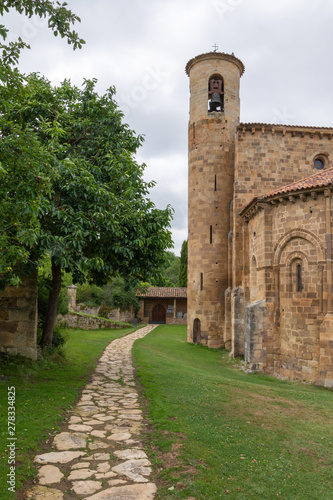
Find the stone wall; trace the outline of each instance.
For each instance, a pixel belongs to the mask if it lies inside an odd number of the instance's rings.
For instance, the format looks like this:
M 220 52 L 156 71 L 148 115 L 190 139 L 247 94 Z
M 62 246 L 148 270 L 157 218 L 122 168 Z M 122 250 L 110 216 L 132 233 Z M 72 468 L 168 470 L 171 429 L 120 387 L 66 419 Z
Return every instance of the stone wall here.
M 97 316 L 101 316 L 101 313 L 106 314 L 106 318 L 114 321 L 127 322 L 131 323 L 134 317 L 134 313 L 132 305 L 128 310 L 122 311 L 121 312 L 120 308 L 112 309 L 99 306 L 94 307 L 90 306 L 86 306 L 82 304 L 77 304 L 75 308 L 76 312 Z
M 248 221 L 249 247 L 249 276 L 247 280 L 256 291 L 256 299 L 265 301 L 269 326 L 265 328 L 265 340 L 267 344 L 267 359 L 264 370 L 279 375 L 315 382 L 320 378 L 327 381 L 333 379 L 333 368 L 332 359 L 333 338 L 332 321 L 327 321 L 328 303 L 327 256 L 326 247 L 326 197 L 324 191 L 285 197 L 271 203 L 259 203 L 257 214 Z M 249 355 L 247 350 L 247 360 L 252 363 L 257 362 L 257 355 Z M 298 276 L 298 265 L 301 271 Z
M 21 355 L 33 359 L 37 359 L 37 274 L 27 279 L 23 279 L 22 284 L 18 287 L 7 287 L 3 290 L 0 290 L 0 352 L 7 352 L 12 355 Z
M 91 330 L 103 328 L 114 329 L 119 329 L 124 328 L 124 325 L 114 323 L 109 320 L 101 318 L 95 318 L 83 315 L 81 315 L 69 312 L 67 315 L 58 315 L 57 320 L 57 325 L 65 327 L 87 330 Z
M 240 124 L 237 135 L 236 146 L 234 195 L 233 252 L 233 287 L 241 285 L 243 264 L 242 262 L 243 250 L 242 220 L 239 216 L 240 210 L 256 196 L 264 195 L 279 187 L 284 186 L 318 172 L 313 165 L 314 158 L 320 154 L 328 158 L 333 156 L 332 130 L 319 129 L 308 127 L 301 127 L 255 124 Z

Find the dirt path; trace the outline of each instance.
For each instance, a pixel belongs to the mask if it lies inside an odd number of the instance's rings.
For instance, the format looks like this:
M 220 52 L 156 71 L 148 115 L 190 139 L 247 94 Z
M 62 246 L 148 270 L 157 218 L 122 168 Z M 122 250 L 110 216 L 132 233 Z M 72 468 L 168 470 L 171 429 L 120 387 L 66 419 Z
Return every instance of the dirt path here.
M 81 399 L 75 408 L 67 424 L 67 429 L 55 436 L 52 449 L 47 453 L 36 456 L 34 460 L 38 465 L 38 484 L 26 492 L 26 498 L 32 500 L 65 500 L 72 499 L 107 500 L 153 500 L 157 485 L 149 481 L 151 471 L 150 462 L 143 449 L 141 438 L 143 416 L 139 406 L 131 357 L 131 350 L 134 341 L 143 337 L 157 325 L 147 326 L 123 338 L 114 340 L 106 349 L 99 361 L 91 383 L 83 391 Z

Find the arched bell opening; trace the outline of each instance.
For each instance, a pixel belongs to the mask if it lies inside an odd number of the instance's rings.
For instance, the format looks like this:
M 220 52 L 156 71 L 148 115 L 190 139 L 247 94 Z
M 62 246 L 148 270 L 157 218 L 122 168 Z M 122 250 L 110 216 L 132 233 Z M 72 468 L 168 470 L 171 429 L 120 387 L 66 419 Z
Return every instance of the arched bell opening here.
M 208 112 L 224 112 L 224 82 L 222 76 L 218 74 L 215 74 L 210 77 L 208 84 Z

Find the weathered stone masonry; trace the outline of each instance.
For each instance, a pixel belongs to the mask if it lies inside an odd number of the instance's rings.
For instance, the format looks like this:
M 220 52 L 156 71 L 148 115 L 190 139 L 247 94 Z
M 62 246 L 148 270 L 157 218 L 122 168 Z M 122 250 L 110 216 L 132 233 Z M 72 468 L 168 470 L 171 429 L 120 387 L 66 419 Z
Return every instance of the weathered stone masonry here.
M 3 290 L 0 290 L 0 351 L 15 355 L 21 355 L 33 359 L 37 359 L 37 274 L 27 279 L 24 279 L 19 287 L 7 287 Z
M 186 70 L 190 78 L 189 165 L 189 221 L 188 340 L 216 347 L 224 344 L 236 356 L 243 356 L 254 369 L 280 376 L 303 379 L 327 386 L 333 386 L 333 350 L 331 210 L 331 191 L 333 187 L 333 171 L 330 167 L 333 151 L 333 129 L 295 126 L 239 123 L 239 79 L 245 68 L 238 59 L 227 54 L 213 52 L 196 57 L 187 63 Z M 218 110 L 212 109 L 208 89 L 212 77 L 221 79 L 223 83 L 223 104 Z

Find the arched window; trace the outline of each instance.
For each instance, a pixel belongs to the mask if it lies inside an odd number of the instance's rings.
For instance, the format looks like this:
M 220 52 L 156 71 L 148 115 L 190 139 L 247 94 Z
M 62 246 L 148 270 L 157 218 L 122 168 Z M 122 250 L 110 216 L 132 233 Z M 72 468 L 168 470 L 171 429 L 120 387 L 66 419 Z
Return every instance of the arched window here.
M 298 293 L 303 292 L 304 288 L 304 267 L 303 262 L 301 258 L 297 258 L 292 261 L 291 266 L 291 288 L 293 293 Z
M 224 111 L 224 85 L 223 78 L 219 75 L 216 74 L 211 76 L 209 80 L 208 87 L 208 103 L 209 107 L 208 108 L 209 112 L 220 112 Z
M 302 292 L 303 288 L 302 279 L 302 264 L 298 263 L 297 265 L 296 263 L 296 291 L 298 292 Z

